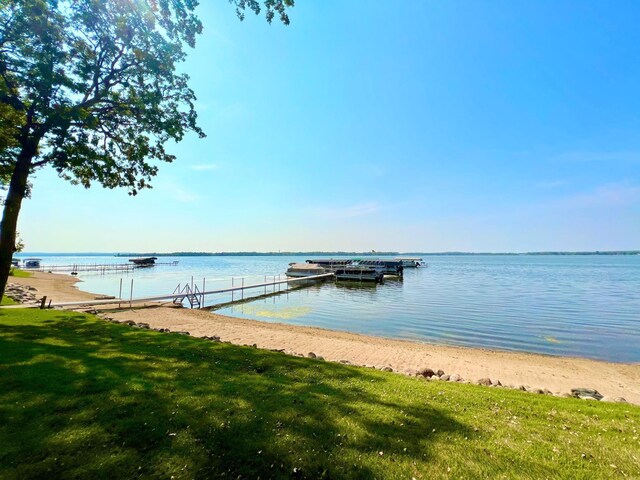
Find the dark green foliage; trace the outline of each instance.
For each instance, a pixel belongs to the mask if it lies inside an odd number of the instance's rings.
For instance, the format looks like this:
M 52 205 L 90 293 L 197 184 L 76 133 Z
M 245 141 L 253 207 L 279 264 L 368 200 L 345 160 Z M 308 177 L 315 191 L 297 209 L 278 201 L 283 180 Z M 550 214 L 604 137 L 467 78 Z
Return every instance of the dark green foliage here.
M 20 114 L 23 120 L 14 148 L 3 148 L 0 159 L 4 166 L 13 164 L 28 138 L 37 145 L 31 169 L 50 163 L 62 177 L 85 186 L 96 180 L 106 187 L 127 187 L 132 195 L 145 186 L 157 169 L 149 160 L 173 161 L 173 157 L 165 152 L 164 145 L 168 140 L 180 141 L 188 130 L 201 134 L 193 105 L 194 95 L 187 85 L 187 75 L 175 73 L 176 65 L 185 59 L 184 45 L 193 46 L 202 26 L 193 12 L 195 2 L 185 1 L 162 2 L 118 1 L 62 1 L 25 0 L 3 2 L 0 14 L 2 45 L 0 52 L 0 92 L 4 103 Z
M 157 162 L 171 162 L 175 158 L 164 149 L 168 141 L 180 142 L 188 132 L 205 136 L 196 122 L 195 95 L 188 85 L 188 75 L 176 73 L 176 66 L 185 59 L 185 47 L 193 47 L 203 25 L 193 11 L 198 4 L 196 0 L 0 0 L 0 186 L 8 187 L 0 230 L 0 296 L 4 290 L 14 246 L 17 221 L 23 198 L 28 195 L 30 175 L 39 168 L 49 164 L 63 178 L 87 188 L 95 181 L 107 188 L 124 187 L 132 195 L 149 186 L 149 181 L 157 172 Z M 291 0 L 264 0 L 268 22 L 277 13 L 284 23 L 289 23 L 285 8 L 294 4 Z M 233 0 L 241 19 L 246 8 L 259 14 L 261 4 L 254 0 Z
M 176 65 L 185 59 L 184 46 L 193 47 L 203 26 L 193 11 L 198 4 L 196 0 L 159 1 L 155 0 L 3 0 L 0 4 L 0 127 L 0 167 L 10 175 L 19 153 L 29 138 L 36 143 L 31 169 L 50 164 L 65 178 L 85 186 L 96 181 L 109 188 L 126 187 L 133 194 L 145 186 L 158 169 L 149 160 L 171 161 L 175 159 L 165 151 L 164 144 L 169 140 L 180 141 L 189 130 L 204 135 L 196 123 L 195 97 L 187 82 L 187 75 L 176 73 Z M 294 5 L 292 0 L 265 0 L 264 5 L 268 22 L 277 14 L 283 22 L 289 23 L 286 8 Z M 261 7 L 257 0 L 232 0 L 241 19 L 247 8 L 259 14 Z
M 264 4 L 266 11 L 266 18 L 269 23 L 271 23 L 276 13 L 285 25 L 289 25 L 289 19 L 285 9 L 294 7 L 294 0 L 264 0 Z M 236 12 L 239 18 L 243 20 L 245 16 L 244 13 L 247 8 L 259 14 L 261 10 L 260 2 L 257 0 L 229 0 L 229 2 L 236 5 Z
M 111 324 L 83 314 L 34 310 L 0 310 L 0 478 L 7 480 L 33 478 L 258 478 L 609 478 L 638 476 L 640 409 L 634 406 L 565 399 L 478 386 L 424 381 L 403 376 L 188 337 Z

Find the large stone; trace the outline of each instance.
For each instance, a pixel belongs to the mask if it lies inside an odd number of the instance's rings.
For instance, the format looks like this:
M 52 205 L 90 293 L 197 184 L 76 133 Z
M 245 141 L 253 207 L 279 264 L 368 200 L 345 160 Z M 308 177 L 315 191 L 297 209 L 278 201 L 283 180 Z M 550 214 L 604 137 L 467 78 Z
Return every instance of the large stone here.
M 490 378 L 485 377 L 478 380 L 477 383 L 479 385 L 483 385 L 488 386 L 492 385 L 492 382 Z
M 597 391 L 598 390 L 587 388 L 574 388 L 571 391 L 572 396 L 583 399 L 592 398 L 590 399 L 601 400 L 604 396 Z
M 463 379 L 459 376 L 460 375 L 454 374 L 450 376 L 449 381 L 454 382 L 459 382 Z
M 435 372 L 430 368 L 423 368 L 417 372 L 417 375 L 422 376 L 426 378 L 430 378 L 435 375 Z
M 309 352 L 307 355 L 308 358 L 315 358 L 317 357 L 315 353 L 313 352 Z
M 444 381 L 449 381 L 450 379 L 450 375 L 448 374 L 444 374 L 439 378 Z

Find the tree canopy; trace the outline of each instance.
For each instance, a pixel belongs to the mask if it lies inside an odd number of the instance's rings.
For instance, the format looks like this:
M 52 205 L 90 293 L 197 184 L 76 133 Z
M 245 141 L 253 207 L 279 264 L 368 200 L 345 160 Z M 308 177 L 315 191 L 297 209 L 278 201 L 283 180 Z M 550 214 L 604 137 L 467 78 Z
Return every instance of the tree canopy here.
M 0 182 L 9 186 L 5 201 L 0 239 L 0 295 L 4 289 L 10 263 L 9 244 L 13 249 L 18 212 L 29 185 L 28 178 L 33 171 L 46 165 L 51 166 L 63 178 L 86 187 L 96 182 L 107 188 L 125 187 L 132 196 L 148 185 L 158 168 L 157 162 L 171 162 L 175 158 L 164 149 L 168 141 L 180 142 L 189 131 L 204 136 L 197 122 L 194 92 L 189 88 L 187 75 L 176 71 L 176 66 L 186 58 L 185 46 L 193 48 L 203 26 L 196 14 L 197 0 L 0 0 Z M 230 0 L 241 20 L 247 10 L 259 14 L 263 8 L 269 23 L 277 15 L 283 23 L 289 24 L 286 8 L 293 6 L 292 0 Z
M 165 152 L 164 145 L 169 139 L 180 141 L 188 130 L 204 135 L 196 123 L 196 113 L 193 107 L 194 93 L 187 85 L 187 75 L 175 73 L 176 64 L 185 59 L 183 44 L 194 46 L 196 36 L 202 29 L 201 23 L 192 11 L 194 2 L 185 1 L 163 2 L 141 2 L 133 0 L 62 1 L 24 0 L 5 1 L 1 12 L 0 69 L 2 102 L 9 110 L 2 118 L 22 118 L 16 142 L 3 150 L 0 159 L 4 168 L 15 162 L 27 136 L 38 145 L 31 168 L 50 164 L 64 178 L 86 186 L 95 180 L 107 187 L 126 187 L 134 195 L 158 170 L 149 160 L 172 161 L 173 157 Z

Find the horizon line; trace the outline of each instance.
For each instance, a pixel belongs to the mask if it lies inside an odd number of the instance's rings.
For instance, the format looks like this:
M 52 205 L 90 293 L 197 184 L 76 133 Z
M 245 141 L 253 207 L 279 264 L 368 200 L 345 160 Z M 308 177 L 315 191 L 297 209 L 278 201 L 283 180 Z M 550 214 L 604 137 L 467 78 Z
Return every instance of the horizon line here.
M 363 251 L 313 250 L 303 251 L 222 251 L 216 252 L 194 251 L 150 252 L 121 251 L 105 252 L 83 251 L 68 252 L 40 251 L 19 252 L 13 256 L 37 255 L 58 255 L 62 256 L 79 255 L 87 256 L 91 255 L 98 256 L 106 256 L 110 255 L 119 257 L 126 256 L 148 256 L 152 255 L 171 256 L 207 256 L 262 255 L 308 255 L 315 254 L 379 256 L 396 255 L 563 255 L 610 255 L 614 254 L 627 255 L 640 254 L 640 250 L 597 250 L 581 251 L 561 250 L 508 252 L 490 251 L 479 252 L 473 251 L 447 251 L 435 252 L 413 251 L 404 252 L 392 251 Z

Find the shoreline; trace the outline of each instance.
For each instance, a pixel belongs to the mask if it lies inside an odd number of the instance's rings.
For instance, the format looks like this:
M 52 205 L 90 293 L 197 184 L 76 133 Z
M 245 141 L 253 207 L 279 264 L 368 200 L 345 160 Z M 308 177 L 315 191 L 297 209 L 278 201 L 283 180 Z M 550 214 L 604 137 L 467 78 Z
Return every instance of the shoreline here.
M 78 285 L 83 281 L 71 275 L 48 273 L 37 271 L 32 271 L 30 277 L 9 277 L 8 283 L 23 286 L 27 286 L 35 288 L 39 297 L 45 296 L 49 299 L 62 302 L 67 301 L 78 301 L 93 300 L 104 295 L 81 290 Z
M 196 337 L 214 337 L 239 345 L 254 345 L 260 348 L 282 351 L 290 355 L 321 356 L 326 360 L 391 370 L 411 376 L 427 368 L 458 376 L 473 383 L 481 379 L 499 380 L 503 386 L 524 387 L 532 391 L 546 389 L 558 395 L 569 393 L 572 388 L 591 388 L 611 399 L 621 397 L 630 403 L 640 404 L 640 364 L 616 363 L 577 357 L 566 357 L 542 354 L 434 344 L 371 336 L 335 330 L 243 319 L 221 315 L 207 311 L 163 306 L 152 303 L 151 308 L 110 310 L 107 316 L 118 322 L 131 322 L 148 324 L 150 328 L 187 332 Z M 37 272 L 30 278 L 10 278 L 10 282 L 37 288 L 39 296 L 46 295 L 57 301 L 79 301 L 93 299 L 102 295 L 82 291 L 78 287 L 79 279 L 65 275 Z

